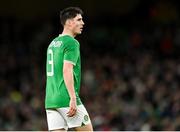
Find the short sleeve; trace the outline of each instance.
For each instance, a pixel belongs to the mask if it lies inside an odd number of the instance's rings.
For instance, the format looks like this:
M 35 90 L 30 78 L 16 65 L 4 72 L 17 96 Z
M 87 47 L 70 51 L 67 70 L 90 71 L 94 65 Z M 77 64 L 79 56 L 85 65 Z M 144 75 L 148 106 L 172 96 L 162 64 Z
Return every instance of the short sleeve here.
M 64 61 L 67 61 L 73 64 L 74 65 L 76 65 L 79 55 L 79 47 L 77 43 L 73 42 L 70 43 L 66 45 L 68 46 L 65 48 L 64 55 Z

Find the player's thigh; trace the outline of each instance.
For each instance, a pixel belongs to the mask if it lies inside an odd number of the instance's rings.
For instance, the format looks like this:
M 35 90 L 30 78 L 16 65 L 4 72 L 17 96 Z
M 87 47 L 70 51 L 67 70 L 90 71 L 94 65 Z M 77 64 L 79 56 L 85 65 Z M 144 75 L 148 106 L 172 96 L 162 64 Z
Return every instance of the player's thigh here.
M 67 130 L 67 123 L 66 122 L 60 113 L 55 109 L 47 109 L 46 111 L 47 117 L 48 129 L 51 131 L 60 131 Z
M 88 124 L 84 126 L 73 128 L 77 131 L 93 131 L 93 128 L 91 123 L 89 124 Z
M 67 130 L 62 129 L 59 129 L 55 130 L 51 130 L 51 132 L 67 132 Z
M 56 130 L 51 130 L 51 132 L 66 132 L 68 131 L 63 129 L 60 129 Z

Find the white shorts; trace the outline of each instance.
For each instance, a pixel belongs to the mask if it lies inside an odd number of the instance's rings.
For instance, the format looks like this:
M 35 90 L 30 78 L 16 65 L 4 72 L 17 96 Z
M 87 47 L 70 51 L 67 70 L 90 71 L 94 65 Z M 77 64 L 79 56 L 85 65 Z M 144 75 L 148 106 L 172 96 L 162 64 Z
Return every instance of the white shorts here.
M 87 112 L 84 106 L 85 105 L 78 105 L 77 107 L 77 111 L 76 115 L 72 116 L 74 117 L 68 117 L 67 114 L 68 110 L 69 112 L 69 107 L 53 109 L 47 109 L 46 111 L 47 117 L 48 129 L 50 130 L 63 129 L 67 130 L 69 128 L 78 127 L 92 123 L 91 122 L 91 121 Z

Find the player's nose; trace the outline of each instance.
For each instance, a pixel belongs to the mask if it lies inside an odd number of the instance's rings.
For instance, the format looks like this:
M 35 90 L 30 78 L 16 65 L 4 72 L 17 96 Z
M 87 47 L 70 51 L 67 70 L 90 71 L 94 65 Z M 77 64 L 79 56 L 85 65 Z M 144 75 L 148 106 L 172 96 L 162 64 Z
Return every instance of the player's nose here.
M 85 24 L 83 20 L 82 23 L 83 26 Z

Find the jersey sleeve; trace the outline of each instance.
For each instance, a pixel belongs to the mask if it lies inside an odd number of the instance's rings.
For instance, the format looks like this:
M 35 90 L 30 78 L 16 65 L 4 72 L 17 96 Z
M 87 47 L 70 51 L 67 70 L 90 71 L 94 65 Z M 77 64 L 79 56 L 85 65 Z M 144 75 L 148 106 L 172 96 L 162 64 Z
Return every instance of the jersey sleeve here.
M 77 43 L 72 41 L 70 42 L 68 42 L 66 48 L 65 47 L 64 57 L 64 61 L 66 61 L 72 63 L 74 65 L 76 65 L 79 55 L 79 47 Z

